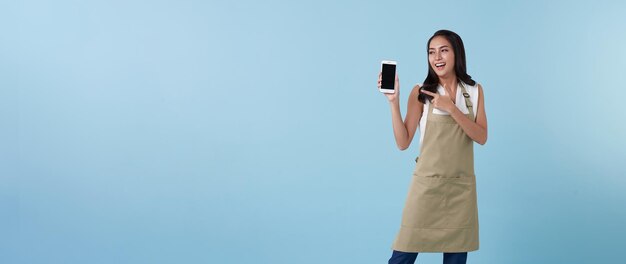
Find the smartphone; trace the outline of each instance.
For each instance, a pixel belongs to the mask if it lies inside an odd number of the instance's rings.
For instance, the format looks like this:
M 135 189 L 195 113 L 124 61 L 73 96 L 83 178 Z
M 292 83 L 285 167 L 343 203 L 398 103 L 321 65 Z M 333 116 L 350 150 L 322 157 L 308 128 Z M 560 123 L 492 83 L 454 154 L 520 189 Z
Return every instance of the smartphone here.
M 382 75 L 381 86 L 379 90 L 380 92 L 385 93 L 395 93 L 395 83 L 396 69 L 397 63 L 396 61 L 388 60 L 384 60 L 381 62 L 382 70 Z

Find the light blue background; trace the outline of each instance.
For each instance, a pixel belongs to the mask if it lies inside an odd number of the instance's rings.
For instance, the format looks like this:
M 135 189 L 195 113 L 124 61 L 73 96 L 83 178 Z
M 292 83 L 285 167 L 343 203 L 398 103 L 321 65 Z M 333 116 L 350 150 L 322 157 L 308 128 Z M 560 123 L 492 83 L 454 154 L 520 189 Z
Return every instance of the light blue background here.
M 358 1 L 32 1 L 2 1 L 0 17 L 0 263 L 385 263 L 400 223 L 401 212 L 419 144 L 417 140 L 402 153 L 394 145 L 388 102 L 375 88 L 381 59 L 398 59 L 403 112 L 411 86 L 422 82 L 427 71 L 425 44 L 437 29 L 448 28 L 460 34 L 465 42 L 469 73 L 484 86 L 490 138 L 485 146 L 475 146 L 479 199 L 481 249 L 469 254 L 469 263 L 617 263 L 626 245 L 626 167 L 626 116 L 624 106 L 626 55 L 626 4 L 622 1 L 485 1 L 433 2 Z M 417 263 L 440 263 L 442 254 L 420 254 Z

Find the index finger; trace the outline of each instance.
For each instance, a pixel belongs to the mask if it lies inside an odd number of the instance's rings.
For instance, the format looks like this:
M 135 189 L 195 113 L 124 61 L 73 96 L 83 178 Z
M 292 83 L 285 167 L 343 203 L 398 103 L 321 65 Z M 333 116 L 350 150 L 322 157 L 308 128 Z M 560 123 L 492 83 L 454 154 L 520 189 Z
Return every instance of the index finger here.
M 420 89 L 420 93 L 421 92 L 434 97 L 436 96 L 436 94 L 426 90 L 422 89 Z

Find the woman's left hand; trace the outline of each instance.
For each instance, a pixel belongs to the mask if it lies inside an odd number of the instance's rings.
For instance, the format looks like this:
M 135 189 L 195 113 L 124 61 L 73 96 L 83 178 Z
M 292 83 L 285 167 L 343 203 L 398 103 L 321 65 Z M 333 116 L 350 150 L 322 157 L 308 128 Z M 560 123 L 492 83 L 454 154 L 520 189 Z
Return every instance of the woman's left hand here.
M 442 95 L 435 93 L 430 92 L 420 88 L 420 92 L 432 96 L 433 98 L 431 102 L 435 108 L 451 113 L 454 109 L 456 107 L 448 94 Z

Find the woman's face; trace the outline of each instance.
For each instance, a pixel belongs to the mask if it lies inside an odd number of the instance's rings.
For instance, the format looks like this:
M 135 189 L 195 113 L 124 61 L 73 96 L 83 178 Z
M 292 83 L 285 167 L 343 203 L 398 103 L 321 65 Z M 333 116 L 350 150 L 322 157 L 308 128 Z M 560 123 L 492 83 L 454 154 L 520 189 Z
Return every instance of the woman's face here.
M 440 78 L 445 77 L 449 77 L 455 74 L 454 70 L 455 56 L 450 43 L 445 37 L 441 36 L 435 36 L 431 41 L 429 45 L 428 54 L 428 58 L 430 66 Z

